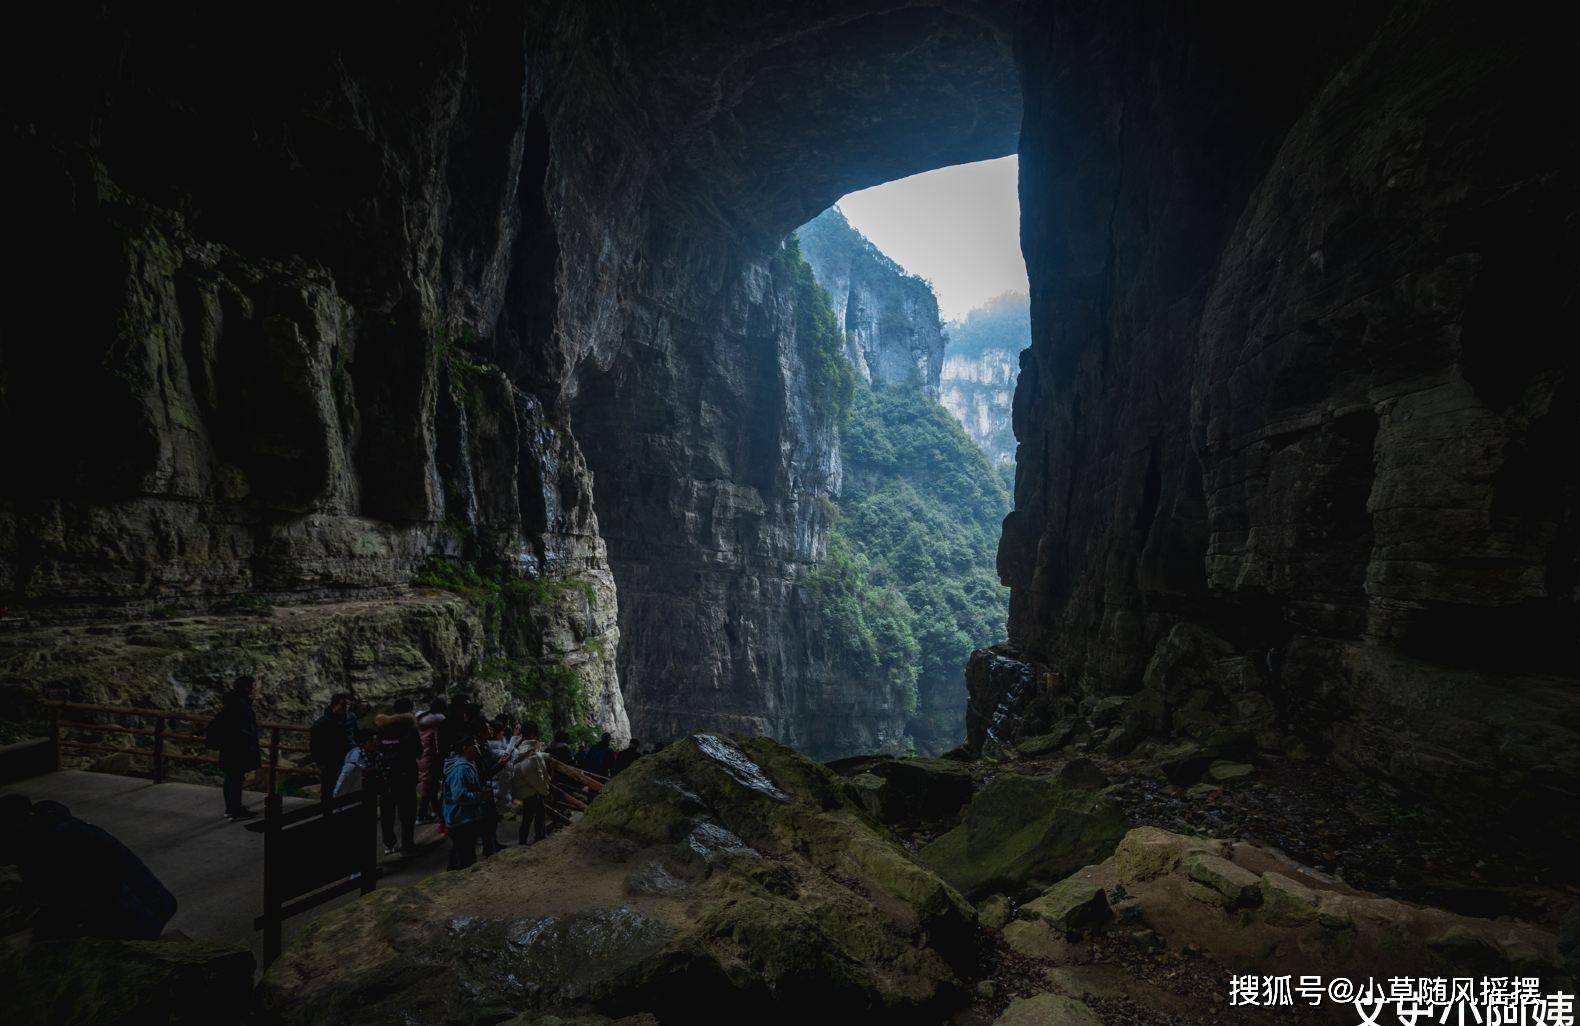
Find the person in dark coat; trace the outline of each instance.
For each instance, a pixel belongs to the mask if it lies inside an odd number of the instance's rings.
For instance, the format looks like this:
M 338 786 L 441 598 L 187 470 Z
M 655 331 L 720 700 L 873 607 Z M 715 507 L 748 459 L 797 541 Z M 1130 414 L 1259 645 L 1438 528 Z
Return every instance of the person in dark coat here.
M 568 731 L 562 730 L 555 732 L 553 739 L 546 753 L 552 758 L 567 765 L 576 766 L 575 753 L 571 747 Z
M 350 709 L 351 695 L 341 692 L 333 695 L 328 706 L 311 726 L 309 736 L 310 754 L 318 770 L 321 799 L 326 800 L 331 797 L 346 757 L 354 743 L 356 719 Z
M 261 766 L 261 750 L 257 722 L 251 697 L 255 682 L 253 676 L 237 676 L 224 698 L 222 709 L 209 728 L 210 744 L 218 750 L 218 761 L 225 778 L 223 786 L 227 818 L 233 821 L 254 817 L 257 813 L 244 807 L 242 793 L 245 775 Z
M 134 853 L 107 831 L 73 817 L 67 807 L 53 800 L 30 803 L 26 797 L 12 794 L 0 798 L 0 863 L 17 865 L 38 909 L 31 926 L 36 940 L 94 937 L 143 940 L 158 940 L 177 907 L 176 899 Z
M 603 732 L 596 743 L 587 752 L 583 768 L 595 774 L 602 776 L 608 776 L 611 772 L 615 755 L 612 744 L 612 735 L 608 732 Z
M 611 775 L 617 774 L 628 768 L 641 754 L 639 739 L 633 736 L 623 750 L 613 757 L 611 769 Z
M 380 792 L 380 815 L 385 854 L 394 854 L 396 850 L 395 819 L 398 812 L 401 825 L 399 852 L 410 855 L 416 851 L 414 836 L 417 806 L 418 763 L 422 746 L 411 699 L 403 697 L 395 701 L 392 713 L 376 715 L 375 719 L 378 743 L 376 760 L 382 772 L 382 788 Z

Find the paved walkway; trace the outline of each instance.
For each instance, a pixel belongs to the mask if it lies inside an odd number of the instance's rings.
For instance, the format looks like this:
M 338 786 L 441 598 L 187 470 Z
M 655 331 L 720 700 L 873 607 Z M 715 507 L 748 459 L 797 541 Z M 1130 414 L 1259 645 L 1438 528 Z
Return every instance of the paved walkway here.
M 262 909 L 263 835 L 222 818 L 223 800 L 219 788 L 185 783 L 156 784 L 144 779 L 66 769 L 9 785 L 0 790 L 24 794 L 32 800 L 50 799 L 64 803 L 76 817 L 105 829 L 134 851 L 177 898 L 178 910 L 167 927 L 194 937 L 250 946 L 261 965 L 261 933 L 253 931 L 252 920 Z M 410 860 L 385 859 L 379 886 L 406 884 L 443 870 L 448 856 L 448 845 L 430 825 L 418 827 L 417 840 L 422 851 Z M 285 943 L 315 915 L 356 898 L 354 893 L 285 922 Z M 247 804 L 262 814 L 263 795 L 247 793 Z M 307 798 L 284 798 L 285 810 L 312 804 Z M 514 823 L 501 828 L 502 836 L 513 836 Z

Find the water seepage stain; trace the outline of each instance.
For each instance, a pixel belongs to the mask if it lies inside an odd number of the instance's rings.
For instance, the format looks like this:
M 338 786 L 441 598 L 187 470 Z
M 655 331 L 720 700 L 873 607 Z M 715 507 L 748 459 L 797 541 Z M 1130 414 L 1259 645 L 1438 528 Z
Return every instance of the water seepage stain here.
M 691 739 L 703 754 L 717 762 L 733 780 L 742 785 L 781 802 L 789 801 L 788 796 L 772 782 L 758 765 L 731 743 L 714 735 L 699 733 L 692 735 Z

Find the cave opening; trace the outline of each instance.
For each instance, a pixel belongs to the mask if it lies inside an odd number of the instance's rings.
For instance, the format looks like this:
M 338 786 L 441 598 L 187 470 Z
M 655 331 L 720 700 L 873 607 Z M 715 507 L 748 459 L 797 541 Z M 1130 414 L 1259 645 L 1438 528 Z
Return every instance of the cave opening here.
M 1004 641 L 1009 599 L 994 568 L 999 528 L 1012 503 L 1015 446 L 1010 416 L 1019 354 L 1030 345 L 1028 284 L 1019 247 L 1018 163 L 1014 155 L 921 173 L 851 193 L 795 231 L 785 242 L 808 267 L 817 287 L 797 300 L 815 306 L 820 316 L 801 319 L 797 350 L 809 363 L 822 359 L 836 366 L 832 387 L 847 389 L 834 433 L 840 467 L 825 496 L 831 510 L 823 543 L 798 579 L 810 627 L 808 659 L 819 665 L 832 691 L 873 691 L 865 704 L 874 721 L 867 751 L 938 756 L 965 741 L 964 669 L 971 652 Z

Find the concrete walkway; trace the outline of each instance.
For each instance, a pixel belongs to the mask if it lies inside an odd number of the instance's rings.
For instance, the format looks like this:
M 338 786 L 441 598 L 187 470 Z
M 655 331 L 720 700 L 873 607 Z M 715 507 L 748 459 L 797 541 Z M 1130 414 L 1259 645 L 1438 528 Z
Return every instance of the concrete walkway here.
M 179 908 L 167 928 L 195 937 L 249 946 L 262 964 L 261 933 L 253 931 L 252 920 L 262 909 L 263 835 L 222 818 L 223 800 L 219 788 L 185 783 L 153 783 L 144 779 L 66 769 L 5 786 L 4 793 L 20 793 L 35 801 L 50 799 L 64 803 L 76 817 L 107 830 L 139 856 L 176 897 Z M 449 845 L 429 826 L 418 826 L 419 855 L 409 859 L 385 858 L 379 887 L 408 884 L 445 869 Z M 315 915 L 356 898 L 354 893 L 285 922 L 285 944 Z M 247 805 L 262 814 L 263 795 L 247 793 Z M 285 798 L 286 811 L 313 803 L 305 798 Z M 500 829 L 502 836 L 514 836 L 514 823 Z

